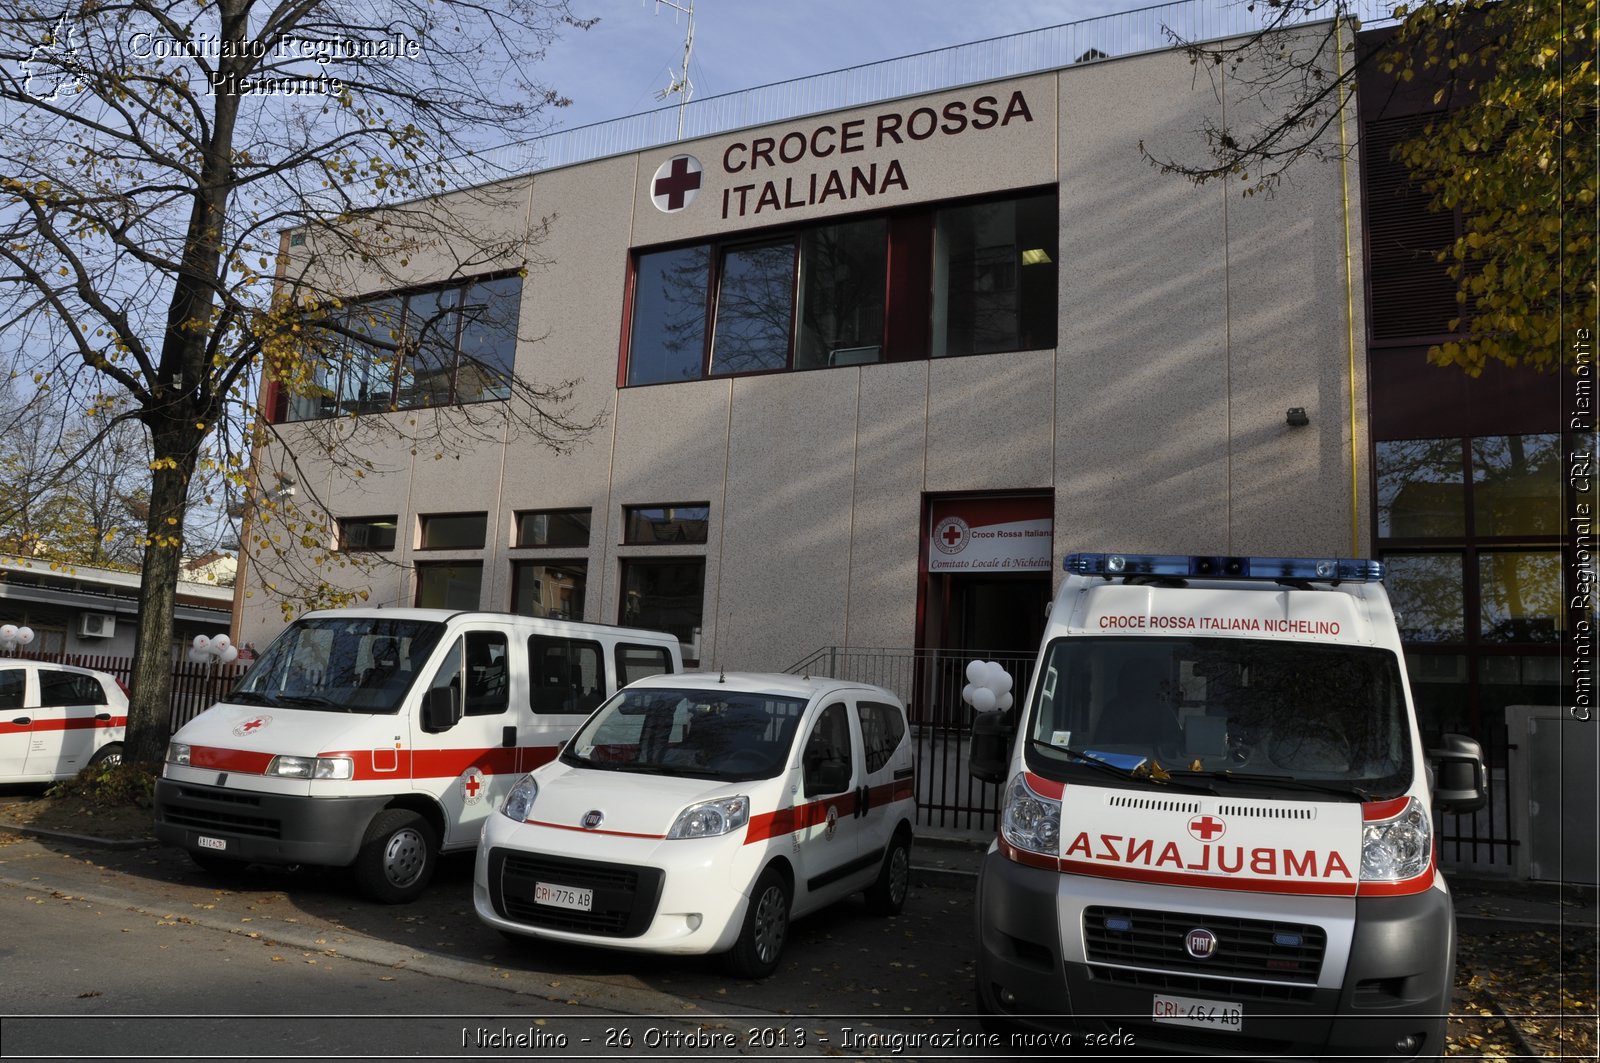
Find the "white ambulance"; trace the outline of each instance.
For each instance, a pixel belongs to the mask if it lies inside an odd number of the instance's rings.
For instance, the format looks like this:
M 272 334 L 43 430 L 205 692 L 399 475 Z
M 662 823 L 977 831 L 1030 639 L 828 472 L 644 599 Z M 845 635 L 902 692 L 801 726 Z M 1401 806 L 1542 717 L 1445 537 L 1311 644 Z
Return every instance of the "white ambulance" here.
M 645 680 L 624 690 L 587 721 L 556 760 L 521 780 L 485 826 L 475 869 L 474 899 L 479 918 L 507 934 L 611 948 L 684 955 L 723 953 L 732 972 L 743 977 L 764 977 L 776 970 L 791 919 L 863 890 L 870 910 L 883 915 L 899 912 L 908 892 L 914 811 L 913 756 L 902 703 L 888 690 L 847 681 L 789 675 L 688 673 Z
M 225 698 L 174 734 L 155 793 L 157 838 L 185 849 L 202 868 L 227 873 L 252 863 L 353 866 L 358 882 L 372 898 L 393 904 L 412 900 L 426 887 L 440 851 L 472 849 L 483 822 L 519 777 L 550 759 L 595 706 L 633 679 L 682 670 L 680 643 L 671 634 L 507 614 L 426 609 L 352 609 L 308 613 L 283 632 Z
M 87 766 L 118 763 L 121 756 L 129 700 L 120 680 L 105 672 L 35 660 L 0 659 L 0 784 L 46 782 L 69 779 Z
M 982 714 L 973 725 L 972 774 L 1002 785 L 1000 834 L 983 862 L 977 896 L 978 1002 L 1004 1025 L 1072 1027 L 1145 1050 L 1269 1057 L 1310 1053 L 1390 1058 L 1443 1055 L 1453 982 L 1455 940 L 1452 901 L 1436 860 L 1432 816 L 1437 808 L 1468 810 L 1482 804 L 1486 776 L 1477 744 L 1455 735 L 1427 760 L 1413 711 L 1398 634 L 1377 561 L 1077 554 L 1069 556 L 1026 698 L 1012 714 Z

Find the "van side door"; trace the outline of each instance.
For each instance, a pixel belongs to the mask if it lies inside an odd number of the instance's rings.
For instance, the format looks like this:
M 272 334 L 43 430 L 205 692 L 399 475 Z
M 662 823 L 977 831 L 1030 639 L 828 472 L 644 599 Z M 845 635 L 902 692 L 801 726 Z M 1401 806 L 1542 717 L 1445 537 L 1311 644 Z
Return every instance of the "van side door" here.
M 511 695 L 514 667 L 512 639 L 504 629 L 484 628 L 464 631 L 450 643 L 422 690 L 413 743 L 413 787 L 431 792 L 445 809 L 447 823 L 442 849 L 475 846 L 484 817 L 491 813 L 518 777 L 517 762 L 518 726 Z M 447 696 L 459 702 L 461 714 L 454 726 L 444 731 L 430 731 L 426 712 L 419 709 L 428 699 Z
M 526 773 L 555 758 L 561 746 L 615 687 L 608 672 L 605 651 L 601 641 L 560 635 L 534 633 L 526 638 L 530 714 L 524 717 L 519 742 L 519 770 Z
M 857 751 L 850 709 L 843 698 L 832 698 L 813 719 L 809 730 L 801 737 L 801 791 L 797 801 L 792 853 L 796 867 L 796 900 L 806 896 L 806 909 L 849 891 L 842 886 L 857 868 L 859 831 L 852 827 L 855 796 Z
M 29 669 L 21 664 L 0 668 L 0 781 L 16 779 L 24 775 L 32 729 L 32 714 L 27 705 Z
M 905 800 L 913 799 L 913 757 L 903 710 L 891 703 L 858 698 L 855 703 L 861 732 L 862 774 L 857 790 L 856 813 L 863 861 L 879 867 Z
M 33 729 L 25 772 L 34 777 L 67 777 L 75 774 L 86 765 L 96 747 L 97 735 L 106 733 L 97 727 L 110 725 L 111 712 L 103 686 L 96 676 L 44 667 L 34 671 L 38 691 L 37 706 L 33 711 Z

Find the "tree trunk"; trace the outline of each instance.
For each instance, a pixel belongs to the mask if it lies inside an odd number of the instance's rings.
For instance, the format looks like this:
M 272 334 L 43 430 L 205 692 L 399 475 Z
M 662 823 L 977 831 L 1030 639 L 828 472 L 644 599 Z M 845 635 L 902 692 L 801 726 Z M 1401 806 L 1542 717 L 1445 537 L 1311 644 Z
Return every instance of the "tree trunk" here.
M 192 418 L 185 424 L 173 416 L 165 426 L 152 430 L 154 458 L 146 546 L 141 573 L 141 606 L 137 621 L 130 704 L 123 759 L 133 763 L 160 763 L 171 732 L 171 697 L 172 663 L 170 649 L 174 632 L 175 598 L 183 551 L 182 532 L 189 484 L 194 472 L 203 431 L 194 430 Z

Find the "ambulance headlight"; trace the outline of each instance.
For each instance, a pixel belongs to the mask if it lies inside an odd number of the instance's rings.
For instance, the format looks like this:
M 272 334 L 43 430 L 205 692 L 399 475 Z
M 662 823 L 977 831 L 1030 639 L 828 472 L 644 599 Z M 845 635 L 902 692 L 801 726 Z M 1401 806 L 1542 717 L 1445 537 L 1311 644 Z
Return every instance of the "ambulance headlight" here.
M 1432 856 L 1431 819 L 1418 801 L 1413 797 L 1400 814 L 1388 819 L 1369 821 L 1364 824 L 1360 879 L 1370 881 L 1399 881 L 1417 877 L 1429 868 Z
M 745 826 L 749 820 L 749 798 L 742 795 L 729 798 L 723 798 L 690 806 L 681 812 L 666 836 L 670 839 L 683 839 L 713 837 L 726 834 Z
M 519 823 L 525 822 L 538 795 L 538 784 L 531 775 L 525 775 L 513 786 L 500 806 L 499 810 L 502 815 Z
M 188 744 L 172 741 L 167 748 L 165 761 L 169 764 L 183 766 L 189 766 L 191 758 L 191 748 Z
M 350 758 L 338 757 L 315 758 L 284 755 L 277 755 L 269 762 L 266 775 L 276 777 L 327 780 L 347 780 L 353 778 L 353 762 Z
M 1027 784 L 1024 774 L 1018 773 L 1010 782 L 1001 816 L 1001 834 L 1009 844 L 1020 849 L 1055 856 L 1059 854 L 1061 818 L 1061 802 L 1035 793 Z

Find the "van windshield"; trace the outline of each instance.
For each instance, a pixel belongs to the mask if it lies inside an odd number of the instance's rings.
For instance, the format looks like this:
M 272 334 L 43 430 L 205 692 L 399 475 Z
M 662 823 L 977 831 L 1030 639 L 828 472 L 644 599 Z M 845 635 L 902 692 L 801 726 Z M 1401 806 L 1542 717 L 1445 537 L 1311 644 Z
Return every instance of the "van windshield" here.
M 633 687 L 618 693 L 589 719 L 566 746 L 561 758 L 565 764 L 595 769 L 748 780 L 774 777 L 788 767 L 794 736 L 808 701 L 802 698 L 723 690 L 652 689 Z
M 1412 772 L 1408 718 L 1398 661 L 1392 652 L 1372 648 L 1285 641 L 1205 638 L 1071 638 L 1057 639 L 1048 650 L 1037 688 L 1027 750 L 1029 767 L 1060 780 L 1105 781 L 1107 764 L 1145 779 L 1170 774 L 1174 783 L 1198 783 L 1239 796 L 1271 793 L 1275 784 L 1285 795 L 1330 790 L 1372 799 L 1404 793 Z
M 385 714 L 396 713 L 420 669 L 442 635 L 443 625 L 437 622 L 361 617 L 329 617 L 301 619 L 277 637 L 225 699 L 233 703 L 272 705 L 328 711 Z

